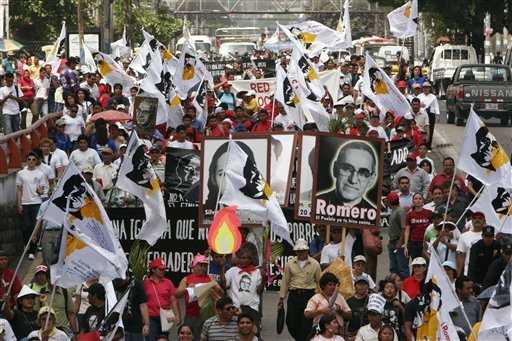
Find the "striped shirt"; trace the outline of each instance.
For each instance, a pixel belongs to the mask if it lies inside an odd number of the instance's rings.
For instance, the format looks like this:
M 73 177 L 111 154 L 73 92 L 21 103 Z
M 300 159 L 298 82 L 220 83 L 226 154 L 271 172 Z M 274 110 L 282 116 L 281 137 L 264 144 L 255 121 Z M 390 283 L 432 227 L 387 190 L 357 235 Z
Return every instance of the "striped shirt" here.
M 204 338 L 209 341 L 219 341 L 234 340 L 238 335 L 238 327 L 236 318 L 234 317 L 228 323 L 224 323 L 220 322 L 217 316 L 213 316 L 204 322 L 201 334 L 201 338 Z

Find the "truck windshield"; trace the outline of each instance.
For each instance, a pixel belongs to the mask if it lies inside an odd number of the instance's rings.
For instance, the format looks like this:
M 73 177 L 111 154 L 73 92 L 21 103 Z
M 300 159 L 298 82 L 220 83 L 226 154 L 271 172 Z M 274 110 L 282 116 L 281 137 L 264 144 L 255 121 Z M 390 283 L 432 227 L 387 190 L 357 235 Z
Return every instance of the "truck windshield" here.
M 468 50 L 464 49 L 448 49 L 443 51 L 443 53 L 442 58 L 446 60 L 467 60 L 469 59 L 469 55 Z
M 461 67 L 459 74 L 459 79 L 469 81 L 476 81 L 499 82 L 506 82 L 510 81 L 510 72 L 507 68 L 503 67 L 487 66 L 468 66 L 466 67 Z

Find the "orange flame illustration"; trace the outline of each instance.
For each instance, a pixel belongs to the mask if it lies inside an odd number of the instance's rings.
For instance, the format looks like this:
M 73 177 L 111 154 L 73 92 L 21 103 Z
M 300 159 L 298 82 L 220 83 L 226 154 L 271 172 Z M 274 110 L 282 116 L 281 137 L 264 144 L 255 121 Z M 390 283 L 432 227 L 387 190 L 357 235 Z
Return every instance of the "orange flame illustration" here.
M 241 232 L 239 231 L 240 221 L 236 213 L 236 206 L 230 206 L 220 209 L 215 215 L 208 233 L 208 243 L 210 247 L 215 253 L 222 254 L 231 254 L 236 252 L 240 247 L 242 240 Z

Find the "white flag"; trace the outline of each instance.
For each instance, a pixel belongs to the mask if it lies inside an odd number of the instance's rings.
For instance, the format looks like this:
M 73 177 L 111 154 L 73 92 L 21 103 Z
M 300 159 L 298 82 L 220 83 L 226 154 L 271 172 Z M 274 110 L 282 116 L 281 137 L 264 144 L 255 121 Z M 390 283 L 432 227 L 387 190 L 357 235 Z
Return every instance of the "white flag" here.
M 477 115 L 472 108 L 465 128 L 464 139 L 459 155 L 458 168 L 470 174 L 485 184 L 497 184 L 504 187 L 512 187 L 512 169 L 509 158 L 506 152 L 498 142 L 495 137 Z
M 411 37 L 416 35 L 418 15 L 418 4 L 417 0 L 411 0 L 402 6 L 394 10 L 387 15 L 388 21 L 389 21 L 390 31 L 395 37 L 404 39 L 405 38 Z
M 107 301 L 105 305 L 105 317 L 101 323 L 98 329 L 103 340 L 110 341 L 114 339 L 116 333 L 119 328 L 124 328 L 122 319 L 124 310 L 125 310 L 132 287 L 131 284 L 121 298 L 117 299 L 113 291 L 113 296 L 108 294 L 114 290 L 112 283 L 113 282 L 109 282 L 105 287 L 107 294 Z
M 130 93 L 130 89 L 136 84 L 135 79 L 127 74 L 121 65 L 114 61 L 114 59 L 110 56 L 101 52 L 92 50 L 92 53 L 97 65 L 98 70 L 107 83 L 113 86 L 117 83 L 123 85 L 123 94 L 127 97 Z
M 65 52 L 66 36 L 66 26 L 65 22 L 63 22 L 59 36 L 55 42 L 50 52 L 47 56 L 46 60 L 46 64 L 52 65 L 52 74 L 57 75 L 59 71 L 61 60 L 60 58 L 61 54 Z
M 486 223 L 495 227 L 496 233 L 500 232 L 503 233 L 512 234 L 512 188 L 501 187 L 495 184 L 493 185 L 488 185 L 484 188 L 475 202 L 469 209 L 473 212 L 482 212 L 485 216 Z
M 126 57 L 131 55 L 131 50 L 129 46 L 128 47 L 128 42 L 126 38 L 126 25 L 123 30 L 122 38 L 118 40 L 112 43 L 111 42 L 111 46 L 112 56 L 115 58 L 121 58 Z
M 272 231 L 278 236 L 292 244 L 289 231 L 288 224 L 276 198 L 269 185 L 263 178 L 261 171 L 257 169 L 256 163 L 252 156 L 248 154 L 234 141 L 229 141 L 228 153 L 223 184 L 223 194 L 219 201 L 222 204 L 229 206 L 236 206 L 241 218 L 246 213 L 259 218 L 263 224 L 270 220 Z
M 340 17 L 338 25 L 336 30 L 342 34 L 343 36 L 342 42 L 339 43 L 335 46 L 339 49 L 343 48 L 347 49 L 352 47 L 352 41 L 351 28 L 349 10 L 350 0 L 345 0 L 343 8 L 343 13 Z
M 381 116 L 383 117 L 387 111 L 392 111 L 396 117 L 402 117 L 411 110 L 409 103 L 403 94 L 398 90 L 393 81 L 375 62 L 368 53 L 366 53 L 362 87 L 362 93 L 374 102 L 381 112 Z
M 163 70 L 163 63 L 160 50 L 161 43 L 157 41 L 154 36 L 143 30 L 144 41 L 131 63 L 129 67 L 141 75 L 144 75 L 150 79 L 155 85 L 161 81 L 161 74 Z
M 309 56 L 317 55 L 325 48 L 331 50 L 338 50 L 342 48 L 351 47 L 351 41 L 349 47 L 346 40 L 347 35 L 332 29 L 316 21 L 309 20 L 309 21 L 300 22 L 282 26 L 286 28 L 285 34 L 288 31 L 295 37 L 296 41 L 300 42 Z M 347 24 L 351 24 L 349 20 Z
M 93 55 L 91 51 L 84 41 L 83 40 L 82 45 L 84 56 L 84 64 L 87 69 L 88 72 L 92 73 L 96 73 L 97 71 L 96 63 L 94 59 Z
M 279 29 L 279 27 L 277 27 L 275 32 L 272 36 L 267 39 L 263 45 L 264 48 L 269 50 L 275 53 L 277 53 L 282 50 L 292 49 L 293 47 L 292 42 L 287 38 L 286 34 Z
M 128 266 L 128 262 L 117 237 L 114 232 L 112 224 L 95 192 L 87 183 L 73 162 L 71 162 L 66 169 L 55 190 L 48 202 L 41 218 L 55 224 L 64 226 L 60 246 L 58 262 L 50 265 L 51 273 L 51 282 L 65 288 L 73 287 L 81 284 L 88 279 L 100 277 L 107 279 L 124 278 Z
M 298 125 L 296 126 L 302 127 L 304 123 L 304 119 L 298 107 L 299 99 L 296 95 L 293 87 L 291 82 L 282 66 L 278 63 L 276 63 L 276 78 L 275 95 L 275 99 L 281 103 L 286 113 L 289 117 L 292 120 Z
M 482 320 L 478 336 L 478 341 L 507 341 L 512 339 L 512 308 L 511 304 L 512 276 L 512 263 L 509 262 L 502 274 L 493 294 L 490 299 Z
M 134 130 L 130 137 L 124 159 L 120 166 L 116 186 L 121 189 L 136 196 L 143 202 L 146 216 L 146 220 L 136 238 L 146 240 L 150 245 L 154 245 L 167 229 L 167 223 L 165 207 L 161 190 L 158 178 L 150 162 L 149 158 L 144 151 L 144 146 L 138 138 L 137 134 Z

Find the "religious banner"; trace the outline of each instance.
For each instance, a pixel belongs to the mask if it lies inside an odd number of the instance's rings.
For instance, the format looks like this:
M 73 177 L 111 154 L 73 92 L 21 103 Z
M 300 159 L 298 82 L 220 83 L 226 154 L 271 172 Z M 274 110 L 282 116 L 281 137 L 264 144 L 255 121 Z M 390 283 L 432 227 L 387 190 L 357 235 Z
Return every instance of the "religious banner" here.
M 197 196 L 201 169 L 200 156 L 199 152 L 195 150 L 168 147 L 167 149 L 165 171 L 165 184 L 167 195 L 167 203 L 170 204 L 186 202 L 197 202 Z

